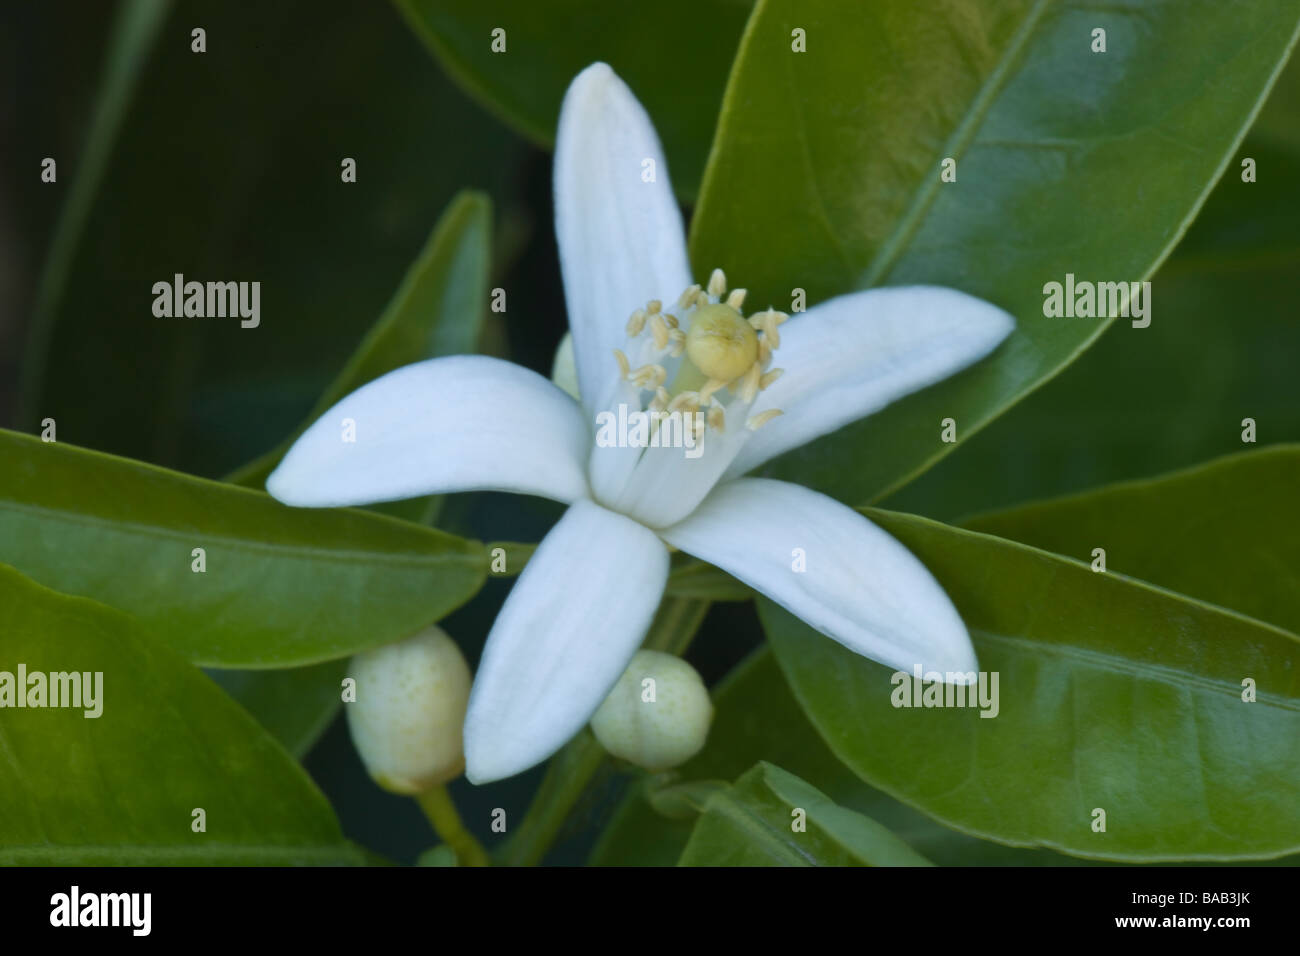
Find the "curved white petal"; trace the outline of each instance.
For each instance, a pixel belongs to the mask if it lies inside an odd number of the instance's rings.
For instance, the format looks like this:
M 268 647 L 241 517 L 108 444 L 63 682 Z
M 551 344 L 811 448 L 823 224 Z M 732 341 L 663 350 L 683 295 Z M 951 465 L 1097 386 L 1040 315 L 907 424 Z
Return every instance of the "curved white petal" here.
M 780 345 L 771 364 L 785 373 L 757 398 L 751 416 L 772 408 L 782 409 L 783 415 L 756 431 L 728 469 L 728 476 L 741 475 L 772 458 L 875 412 L 903 396 L 944 379 L 989 354 L 1014 328 L 1014 319 L 1003 310 L 965 293 L 941 287 L 914 286 L 880 288 L 837 297 L 794 317 L 780 328 Z
M 663 153 L 651 121 L 630 90 L 606 63 L 595 63 L 577 76 L 570 86 L 561 108 L 554 158 L 554 197 L 557 240 L 582 399 L 590 415 L 604 407 L 605 394 L 618 376 L 612 350 L 624 347 L 626 323 L 631 313 L 652 299 L 671 300 L 691 282 L 682 219 L 672 191 Z
M 509 362 L 482 356 L 454 356 L 417 363 L 395 370 L 359 388 L 331 408 L 297 440 L 265 484 L 269 493 L 284 503 L 302 507 L 348 506 L 455 491 L 496 490 L 539 495 L 568 503 L 588 495 L 584 469 L 591 438 L 580 405 L 543 377 Z
M 669 543 L 723 569 L 781 605 L 813 627 L 857 653 L 910 673 L 918 664 L 923 670 L 966 674 L 977 669 L 976 656 L 965 627 L 947 595 L 926 568 L 903 545 L 855 511 L 826 496 L 794 484 L 766 479 L 741 479 L 719 486 L 689 518 L 659 533 Z M 805 570 L 796 570 L 800 551 Z
M 474 681 L 464 733 L 467 777 L 474 783 L 490 782 L 524 771 L 551 755 L 585 725 L 624 671 L 644 637 L 662 595 L 668 573 L 668 551 L 655 534 L 636 522 L 587 501 L 576 502 L 542 541 L 505 602 L 490 633 Z

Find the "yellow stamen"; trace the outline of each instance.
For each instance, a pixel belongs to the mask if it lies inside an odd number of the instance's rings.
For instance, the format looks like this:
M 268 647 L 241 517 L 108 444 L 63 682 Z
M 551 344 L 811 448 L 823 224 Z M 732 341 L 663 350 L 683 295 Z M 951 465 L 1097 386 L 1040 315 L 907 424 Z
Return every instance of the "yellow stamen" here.
M 775 418 L 783 414 L 782 410 L 776 409 L 770 409 L 748 419 L 746 425 L 749 430 L 755 431 Z
M 726 303 L 733 308 L 738 310 L 742 307 L 748 291 L 744 289 L 735 289 L 727 296 Z
M 631 316 L 628 321 L 626 329 L 628 337 L 636 337 L 641 333 L 645 326 L 647 318 L 647 312 L 643 309 L 637 309 Z
M 708 292 L 711 297 L 720 297 L 726 293 L 726 279 L 723 270 L 719 268 L 715 268 L 712 273 L 707 286 Z
M 765 390 L 785 373 L 783 368 L 772 369 L 761 376 L 759 382 L 759 390 Z
M 614 349 L 614 355 L 619 366 L 620 370 L 621 379 L 626 380 L 630 374 L 630 364 L 625 354 L 620 349 Z

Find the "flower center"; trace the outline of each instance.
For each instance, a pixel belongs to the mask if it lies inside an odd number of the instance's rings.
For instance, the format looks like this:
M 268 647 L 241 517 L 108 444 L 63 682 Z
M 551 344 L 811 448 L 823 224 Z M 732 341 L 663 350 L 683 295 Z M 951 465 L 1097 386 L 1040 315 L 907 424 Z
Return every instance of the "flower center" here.
M 741 288 L 728 293 L 724 272 L 714 269 L 706 290 L 695 284 L 683 291 L 675 306 L 679 316 L 663 311 L 663 303 L 654 299 L 633 313 L 627 324 L 627 334 L 642 356 L 653 360 L 634 369 L 622 349 L 614 352 L 622 378 L 639 388 L 655 392 L 649 408 L 654 411 L 704 412 L 705 428 L 724 432 L 727 411 L 746 412 L 756 397 L 782 374 L 782 369 L 767 369 L 780 342 L 777 327 L 789 318 L 786 314 L 769 309 L 746 317 L 740 312 L 747 292 Z M 771 408 L 745 422 L 752 431 L 782 413 Z M 680 360 L 670 387 L 665 387 L 669 373 L 664 360 Z
M 729 382 L 741 377 L 758 359 L 758 339 L 755 331 L 743 318 L 738 310 L 725 303 L 707 305 L 694 311 L 686 338 L 685 354 L 700 372 L 710 378 Z

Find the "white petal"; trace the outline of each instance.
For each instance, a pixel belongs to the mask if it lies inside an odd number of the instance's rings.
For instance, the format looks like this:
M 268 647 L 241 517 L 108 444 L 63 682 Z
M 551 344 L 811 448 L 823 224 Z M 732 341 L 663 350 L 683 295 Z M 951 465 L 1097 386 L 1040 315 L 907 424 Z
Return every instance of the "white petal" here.
M 976 656 L 965 627 L 947 595 L 921 562 L 896 540 L 855 511 L 826 496 L 797 485 L 765 479 L 741 479 L 719 486 L 689 518 L 659 533 L 669 543 L 723 569 L 781 605 L 819 631 L 859 654 L 910 673 L 915 668 L 965 674 L 977 669 Z M 795 570 L 797 549 L 804 554 L 805 570 Z
M 511 363 L 483 356 L 452 356 L 413 364 L 384 375 L 345 397 L 305 431 L 266 482 L 269 493 L 287 504 L 303 507 L 346 506 L 466 490 L 495 490 L 540 495 L 568 503 L 587 495 L 584 467 L 591 439 L 580 405 L 543 377 Z M 356 435 L 354 441 L 344 440 L 349 419 Z
M 619 678 L 642 641 L 661 598 L 668 572 L 668 552 L 656 535 L 638 523 L 587 501 L 576 502 L 542 541 L 505 602 L 490 633 L 475 677 L 465 728 L 466 774 L 473 783 L 485 783 L 520 773 L 548 757 L 582 729 Z
M 605 394 L 618 375 L 612 351 L 625 345 L 625 326 L 631 313 L 653 299 L 662 299 L 666 306 L 691 282 L 681 215 L 672 192 L 664 156 L 651 121 L 630 90 L 605 63 L 595 63 L 577 76 L 565 96 L 559 121 L 554 160 L 554 198 L 557 239 L 582 399 L 590 415 L 605 407 Z M 642 179 L 653 168 L 653 182 Z
M 784 369 L 784 374 L 757 398 L 751 416 L 776 407 L 784 414 L 758 430 L 730 466 L 728 475 L 737 476 L 776 456 L 877 411 L 901 397 L 942 380 L 990 353 L 1014 328 L 1014 319 L 1006 312 L 970 295 L 941 287 L 916 286 L 880 288 L 834 298 L 792 318 L 780 328 L 780 343 L 771 366 Z

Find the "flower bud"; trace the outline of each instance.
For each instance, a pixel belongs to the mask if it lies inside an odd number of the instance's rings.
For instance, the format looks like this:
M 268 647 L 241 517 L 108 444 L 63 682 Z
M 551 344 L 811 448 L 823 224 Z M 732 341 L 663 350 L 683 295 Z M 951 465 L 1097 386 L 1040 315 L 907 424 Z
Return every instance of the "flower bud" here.
M 351 660 L 349 674 L 356 680 L 356 700 L 346 705 L 349 728 L 354 744 L 372 778 L 383 788 L 400 794 L 416 794 L 457 777 L 464 768 L 462 732 L 471 684 L 471 673 L 456 643 L 441 629 L 432 625 L 407 640 L 359 653 Z
M 637 652 L 628 668 L 592 718 L 591 729 L 608 752 L 647 770 L 660 771 L 680 765 L 700 751 L 705 742 L 712 717 L 712 707 L 708 692 L 700 676 L 688 663 L 673 655 L 649 650 Z

